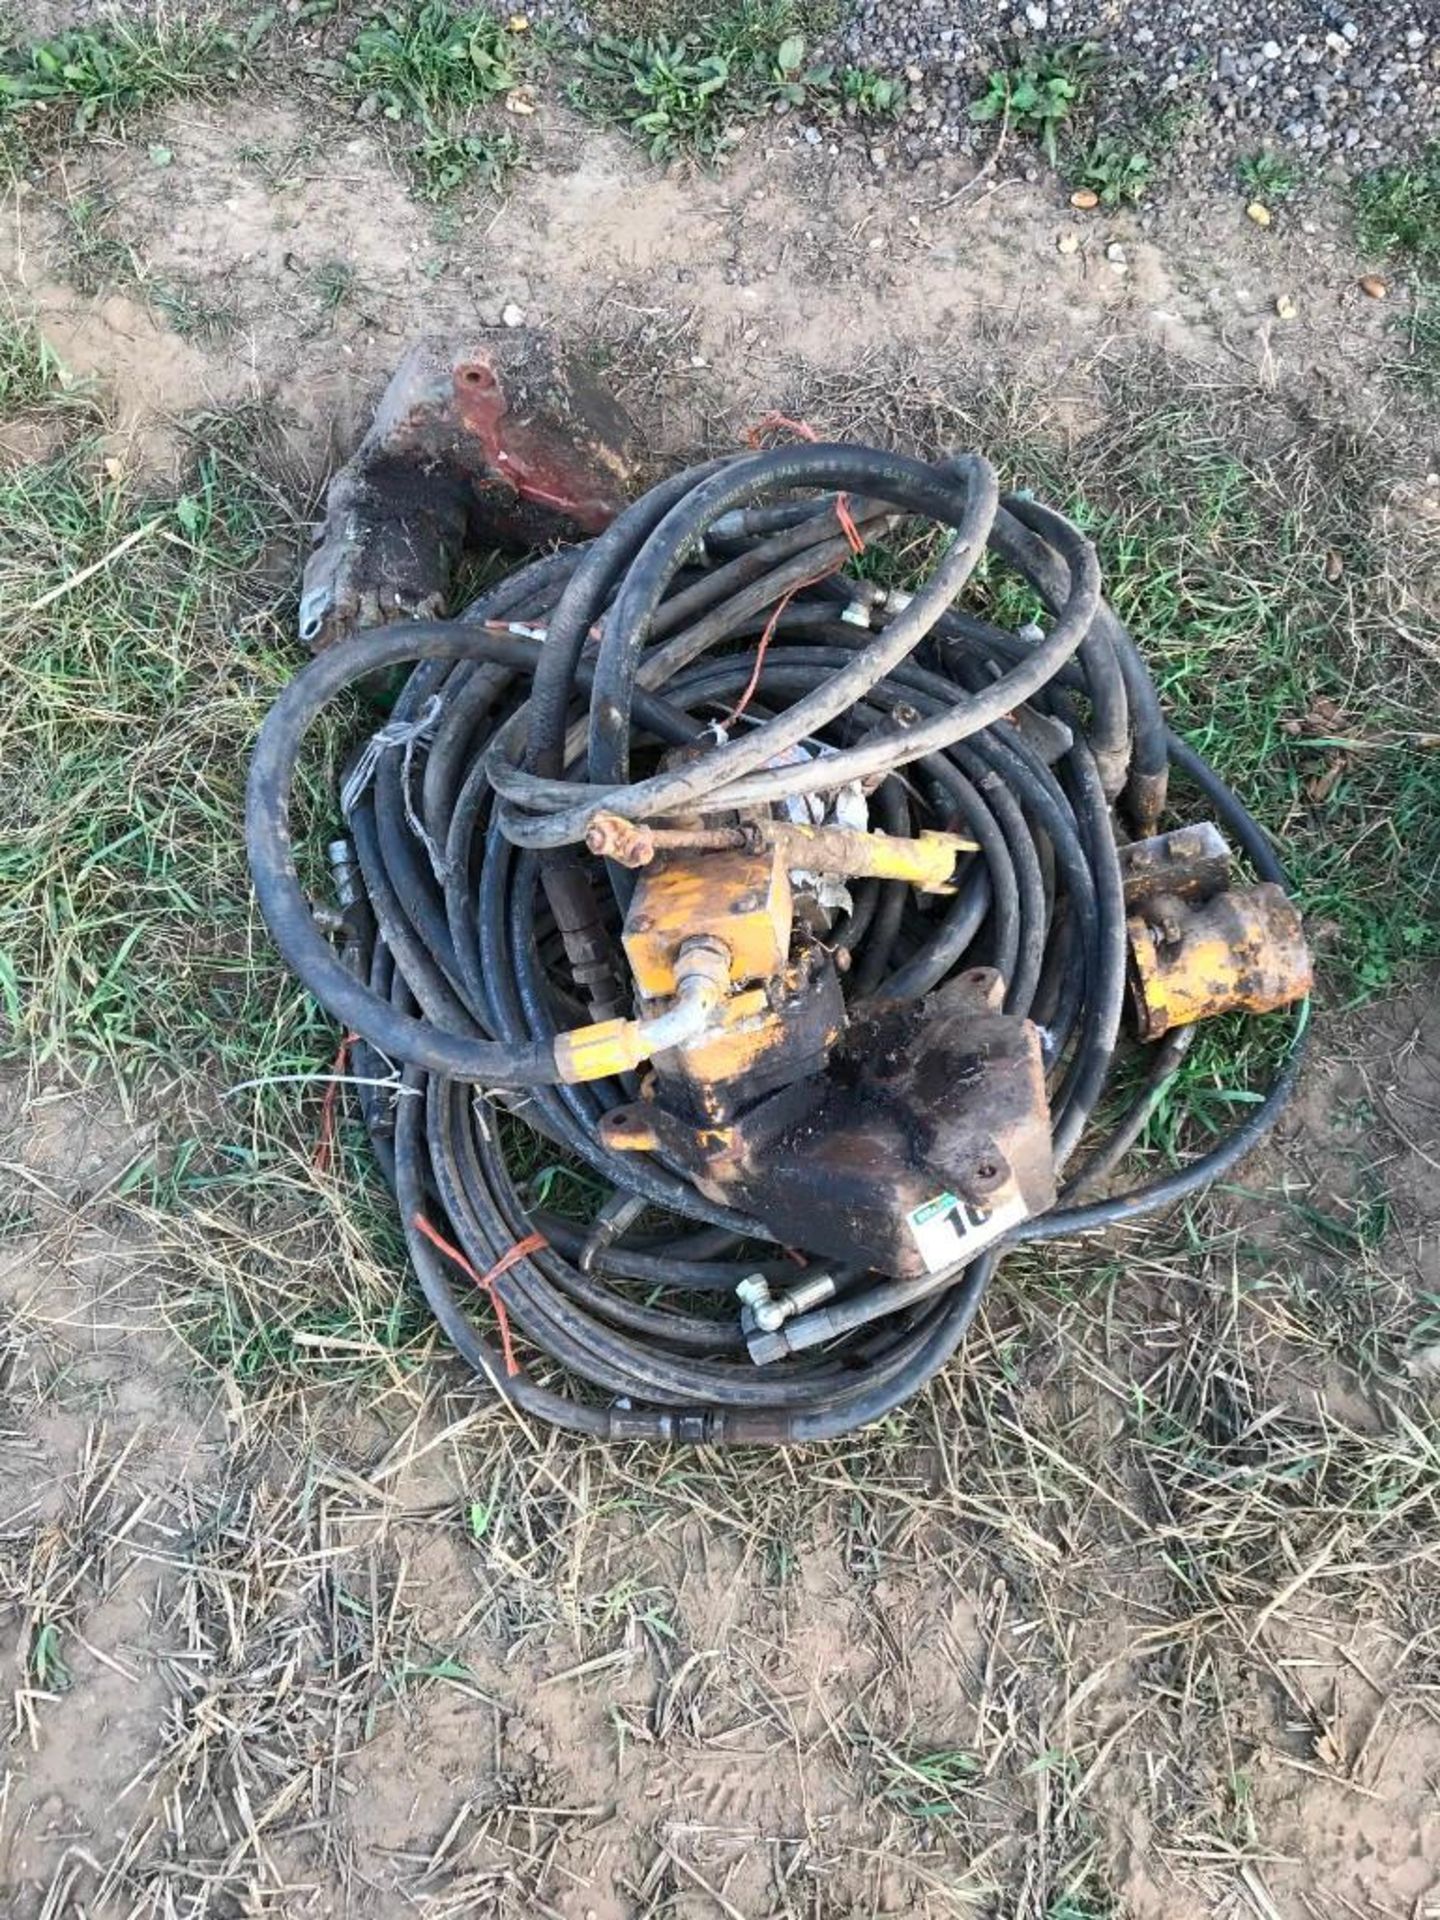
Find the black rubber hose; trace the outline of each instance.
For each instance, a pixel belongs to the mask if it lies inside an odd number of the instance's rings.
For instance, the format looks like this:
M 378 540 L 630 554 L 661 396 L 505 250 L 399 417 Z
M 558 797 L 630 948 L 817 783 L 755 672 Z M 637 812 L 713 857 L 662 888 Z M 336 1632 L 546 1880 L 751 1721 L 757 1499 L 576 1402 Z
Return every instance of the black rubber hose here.
M 721 1203 L 661 1153 L 618 1153 L 605 1145 L 604 1115 L 638 1093 L 635 1080 L 564 1084 L 555 1040 L 627 979 L 617 936 L 633 876 L 617 868 L 615 898 L 582 840 L 593 813 L 710 819 L 753 807 L 807 820 L 818 796 L 865 791 L 871 825 L 902 837 L 933 828 L 969 836 L 952 899 L 927 898 L 893 881 L 855 880 L 827 935 L 850 1001 L 921 999 L 969 967 L 998 968 L 1010 1013 L 1042 1019 L 1055 1171 L 1085 1155 L 1057 1207 L 1012 1229 L 1001 1246 L 1103 1230 L 1179 1202 L 1231 1168 L 1274 1124 L 1298 1073 L 1306 1009 L 1273 1086 L 1235 1131 L 1187 1166 L 1131 1192 L 1088 1198 L 1118 1167 L 1174 1073 L 1183 1042 L 1161 1043 L 1143 1091 L 1117 1119 L 1094 1121 L 1119 1052 L 1127 957 L 1115 793 L 1134 824 L 1152 831 L 1171 771 L 1198 793 L 1262 879 L 1285 880 L 1265 833 L 1203 759 L 1166 728 L 1136 642 L 1104 603 L 1094 548 L 1069 522 L 1026 496 L 1000 501 L 993 472 L 975 455 L 931 465 L 860 447 L 807 445 L 707 463 L 652 489 L 597 539 L 522 567 L 451 622 L 416 622 L 357 636 L 305 667 L 265 719 L 251 764 L 246 833 L 259 902 L 283 955 L 324 1006 L 352 1032 L 360 1112 L 400 1212 L 419 1284 L 448 1338 L 485 1384 L 528 1414 L 588 1435 L 707 1443 L 825 1439 L 884 1416 L 921 1388 L 960 1346 L 1003 1248 L 923 1285 L 833 1266 L 835 1338 L 762 1367 L 750 1360 L 732 1294 L 755 1273 L 777 1287 L 818 1271 L 813 1251 L 776 1245 L 763 1221 Z M 390 714 L 350 761 L 345 827 L 362 891 L 338 954 L 313 917 L 291 845 L 290 801 L 306 733 L 339 699 L 399 665 L 411 668 Z M 1013 633 L 956 604 L 986 544 L 1046 605 L 1050 631 Z M 950 544 L 909 599 L 864 575 L 893 518 L 937 524 Z M 544 862 L 568 861 L 576 885 L 546 889 Z M 584 921 L 584 969 L 568 945 Z

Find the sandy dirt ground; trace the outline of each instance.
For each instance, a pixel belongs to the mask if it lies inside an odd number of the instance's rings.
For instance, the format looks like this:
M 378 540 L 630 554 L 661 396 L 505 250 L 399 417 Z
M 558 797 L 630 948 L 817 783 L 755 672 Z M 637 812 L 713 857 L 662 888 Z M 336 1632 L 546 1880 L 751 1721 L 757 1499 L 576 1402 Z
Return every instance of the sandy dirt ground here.
M 351 1390 L 315 1385 L 272 1401 L 198 1368 L 173 1332 L 173 1278 L 234 1222 L 140 1218 L 116 1203 L 138 1140 L 166 1131 L 164 1106 L 38 1074 L 9 1084 L 4 1161 L 17 1216 L 0 1251 L 0 1537 L 14 1581 L 0 1625 L 10 1736 L 0 1753 L 0 1906 L 17 1920 L 86 1916 L 629 1920 L 990 1914 L 1061 1920 L 1440 1915 L 1440 1577 L 1415 1491 L 1438 1429 L 1396 1423 L 1392 1388 L 1327 1353 L 1291 1289 L 1333 1284 L 1303 1253 L 1252 1292 L 1257 1242 L 1273 1265 L 1285 1222 L 1263 1196 L 1353 1185 L 1381 1168 L 1389 1213 L 1365 1280 L 1411 1303 L 1440 1285 L 1440 1018 L 1423 990 L 1350 1017 L 1327 1014 L 1304 1101 L 1231 1210 L 1218 1201 L 1199 1245 L 1135 1236 L 1068 1270 L 1006 1278 L 965 1356 L 912 1419 L 839 1449 L 709 1460 L 575 1446 L 476 1405 L 444 1356 Z M 1233 194 L 1078 217 L 1054 186 L 940 168 L 900 178 L 838 153 L 752 143 L 721 175 L 668 173 L 556 108 L 504 201 L 440 219 L 411 200 L 376 136 L 258 100 L 171 110 L 145 141 L 97 143 L 65 164 L 154 276 L 234 312 L 226 338 L 180 337 L 137 286 L 77 290 L 71 236 L 52 196 L 22 192 L 7 209 L 0 268 L 68 365 L 111 393 L 113 458 L 165 472 L 188 415 L 263 400 L 310 491 L 350 447 L 411 335 L 492 328 L 512 302 L 530 323 L 583 339 L 657 456 L 728 440 L 767 407 L 820 406 L 845 381 L 848 426 L 893 400 L 1015 391 L 1077 444 L 1104 419 L 1107 373 L 1138 360 L 1179 384 L 1233 385 L 1343 415 L 1395 456 L 1384 508 L 1420 529 L 1440 524 L 1440 480 L 1391 421 L 1389 314 L 1361 291 L 1342 227 L 1322 210 L 1259 232 Z M 295 1213 L 256 1230 L 256 1262 L 361 1269 L 378 1259 L 334 1213 L 304 1214 L 301 1167 Z M 63 1662 L 40 1684 L 16 1637 L 39 1603 L 63 1635 Z M 1162 1410 L 1182 1406 L 1220 1448 L 1195 1454 Z

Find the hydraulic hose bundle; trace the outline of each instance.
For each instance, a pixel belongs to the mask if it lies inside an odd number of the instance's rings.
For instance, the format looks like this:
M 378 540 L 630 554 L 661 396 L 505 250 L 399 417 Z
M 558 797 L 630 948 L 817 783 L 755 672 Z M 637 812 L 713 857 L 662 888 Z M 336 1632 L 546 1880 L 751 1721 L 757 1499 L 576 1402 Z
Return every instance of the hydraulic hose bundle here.
M 1200 796 L 1263 884 L 1252 890 L 1268 912 L 1285 878 L 1263 831 L 1201 757 L 1165 727 L 1157 694 L 1131 635 L 1107 605 L 1092 544 L 1059 514 L 1025 497 L 1001 500 L 992 468 L 977 455 L 931 464 L 849 445 L 800 445 L 717 461 L 676 475 L 635 502 L 596 538 L 522 566 L 454 620 L 407 622 L 357 634 L 304 668 L 262 728 L 250 772 L 247 837 L 259 904 L 289 966 L 352 1035 L 357 1093 L 430 1307 L 457 1349 L 494 1389 L 536 1415 L 586 1434 L 705 1442 L 794 1441 L 840 1434 L 881 1416 L 923 1386 L 956 1350 L 1006 1247 L 1116 1224 L 1169 1205 L 1217 1179 L 1270 1128 L 1294 1086 L 1306 1016 L 1302 999 L 1286 1064 L 1242 1125 L 1183 1170 L 1124 1194 L 1096 1199 L 1177 1070 L 1191 1028 L 1157 1012 L 1156 968 L 1174 982 L 1203 935 L 1210 978 L 1241 951 L 1254 962 L 1249 895 L 1231 897 L 1208 841 L 1198 862 L 1156 836 L 1172 769 Z M 789 1102 L 764 1138 L 809 1153 L 833 1113 L 837 1139 L 873 1111 L 898 1128 L 906 1167 L 936 1153 L 936 1123 L 895 1094 L 862 1083 L 882 1032 L 910 1035 L 897 1050 L 925 1053 L 929 1008 L 946 1005 L 948 1031 L 971 1032 L 946 996 L 965 982 L 987 1039 L 951 1079 L 977 1072 L 1020 1031 L 1032 1042 L 1047 1117 L 1044 1202 L 1007 1215 L 954 1203 L 959 1259 L 920 1264 L 933 1209 L 914 1208 L 888 1266 L 858 1225 L 855 1258 L 837 1255 L 837 1224 L 807 1238 L 765 1182 L 783 1181 L 792 1150 L 754 1152 L 743 1178 L 734 1169 L 750 1115 Z M 333 849 L 344 933 L 337 946 L 295 870 L 288 815 L 297 760 L 307 731 L 329 704 L 386 670 L 409 669 L 386 722 L 352 763 L 343 794 L 347 837 Z M 750 1098 L 706 1106 L 712 1091 L 697 1065 L 720 1047 L 793 1041 L 823 999 L 824 1034 L 807 1030 L 803 1063 Z M 689 886 L 692 924 L 669 978 L 648 984 L 637 956 L 657 914 L 636 912 L 636 887 L 670 874 L 670 905 Z M 569 1220 L 526 1199 L 537 1134 L 590 1173 L 598 1194 L 590 1220 Z M 959 603 L 988 548 L 990 566 L 1026 584 L 1045 614 L 1016 632 L 965 611 Z M 1129 1106 L 1095 1123 L 1122 1043 L 1127 994 L 1146 996 L 1141 1032 L 1160 1033 Z M 881 585 L 886 538 L 900 523 L 940 528 L 940 557 L 908 593 Z M 765 860 L 787 896 L 783 916 L 757 891 L 708 895 L 706 861 Z M 844 883 L 826 891 L 807 872 L 794 835 L 834 831 L 850 850 Z M 742 977 L 735 929 L 780 925 L 772 977 L 757 963 Z M 918 851 L 939 841 L 954 884 L 906 883 Z M 1306 981 L 1213 1003 L 1260 1007 L 1299 999 Z M 863 1179 L 868 1136 L 824 1177 Z M 850 822 L 837 824 L 837 796 L 851 796 Z

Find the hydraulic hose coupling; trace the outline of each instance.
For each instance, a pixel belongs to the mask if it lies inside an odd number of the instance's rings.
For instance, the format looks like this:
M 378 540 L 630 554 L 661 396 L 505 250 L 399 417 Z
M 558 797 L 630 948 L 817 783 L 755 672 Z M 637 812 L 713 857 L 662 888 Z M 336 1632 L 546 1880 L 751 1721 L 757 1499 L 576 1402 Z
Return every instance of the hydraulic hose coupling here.
M 560 1078 L 571 1084 L 610 1078 L 632 1071 L 655 1054 L 686 1046 L 703 1035 L 712 1023 L 712 1017 L 724 1001 L 728 989 L 731 960 L 730 949 L 714 936 L 699 936 L 686 941 L 680 949 L 675 962 L 676 990 L 670 1005 L 661 1012 L 631 1020 L 617 1019 L 594 1024 L 555 1037 L 555 1059 Z

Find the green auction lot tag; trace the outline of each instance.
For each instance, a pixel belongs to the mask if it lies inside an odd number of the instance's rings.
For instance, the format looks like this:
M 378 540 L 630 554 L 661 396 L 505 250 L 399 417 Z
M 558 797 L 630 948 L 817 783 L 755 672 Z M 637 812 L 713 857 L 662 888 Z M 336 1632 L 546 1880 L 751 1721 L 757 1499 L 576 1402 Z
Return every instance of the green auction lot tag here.
M 1024 1202 L 1014 1193 L 989 1213 L 969 1205 L 953 1193 L 944 1191 L 911 1210 L 905 1219 L 928 1273 L 939 1272 L 970 1257 L 1025 1215 Z

